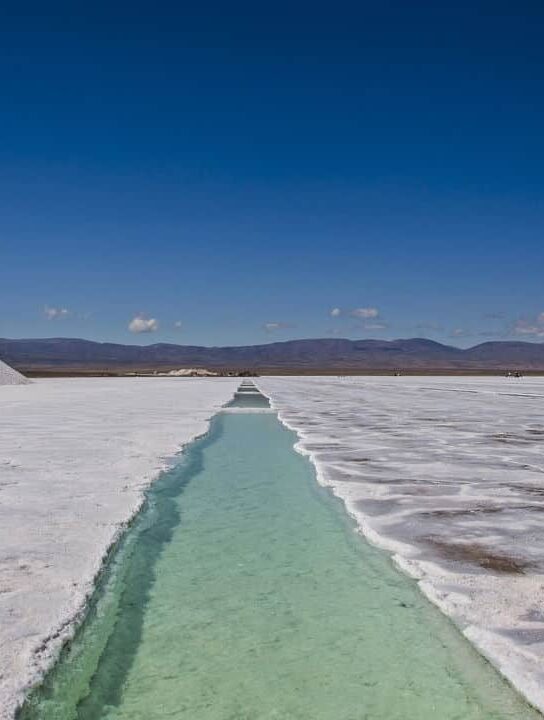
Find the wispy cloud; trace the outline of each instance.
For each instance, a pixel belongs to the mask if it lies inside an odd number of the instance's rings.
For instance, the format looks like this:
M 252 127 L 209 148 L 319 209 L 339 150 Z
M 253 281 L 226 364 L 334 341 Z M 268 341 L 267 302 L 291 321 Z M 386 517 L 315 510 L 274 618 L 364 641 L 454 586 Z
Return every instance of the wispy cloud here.
M 513 334 L 523 336 L 530 336 L 540 338 L 544 338 L 544 311 L 531 319 L 520 319 L 515 322 L 513 328 Z
M 489 313 L 485 313 L 483 316 L 484 319 L 491 320 L 502 320 L 506 319 L 506 314 L 503 312 L 491 312 Z
M 262 325 L 262 329 L 267 333 L 271 333 L 275 332 L 279 330 L 286 329 L 293 326 L 289 324 L 284 322 L 275 321 L 270 322 L 266 322 Z
M 158 319 L 152 318 L 148 318 L 142 314 L 137 314 L 129 323 L 128 328 L 130 332 L 138 334 L 143 333 L 149 333 L 157 331 L 159 327 Z
M 353 309 L 349 312 L 350 316 L 361 319 L 368 319 L 377 318 L 379 315 L 379 310 L 374 307 L 362 307 Z
M 54 307 L 46 305 L 44 308 L 43 312 L 47 320 L 63 319 L 68 317 L 71 313 L 67 308 L 63 307 Z
M 489 338 L 495 338 L 495 339 L 499 338 L 503 339 L 509 337 L 510 334 L 506 330 L 502 329 L 485 329 L 477 332 L 476 334 L 478 337 Z
M 419 322 L 414 327 L 415 330 L 421 330 L 429 332 L 443 332 L 444 328 L 443 326 L 437 323 L 431 322 Z
M 375 307 L 367 306 L 369 307 L 362 307 L 345 310 L 339 307 L 333 307 L 329 312 L 330 318 L 337 318 L 344 316 L 354 318 L 360 321 L 375 320 L 380 316 L 379 310 Z M 385 329 L 385 323 L 381 323 L 369 324 L 363 323 L 363 328 L 368 329 Z
M 450 333 L 450 337 L 455 338 L 471 337 L 474 333 L 464 328 L 458 327 L 453 329 Z
M 183 323 L 179 320 L 178 320 L 173 323 L 175 329 L 178 330 L 182 329 L 183 325 Z

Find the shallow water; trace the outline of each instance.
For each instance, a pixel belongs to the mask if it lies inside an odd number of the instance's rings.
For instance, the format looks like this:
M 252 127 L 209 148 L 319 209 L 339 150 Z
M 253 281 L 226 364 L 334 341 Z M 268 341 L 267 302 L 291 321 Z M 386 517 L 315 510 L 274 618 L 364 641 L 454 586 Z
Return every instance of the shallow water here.
M 241 387 L 235 394 L 233 398 L 225 407 L 230 408 L 255 409 L 259 408 L 263 409 L 271 407 L 270 406 L 269 400 L 259 392 L 256 392 L 254 388 L 245 387 Z
M 299 449 L 310 454 L 319 469 L 319 480 L 343 500 L 370 541 L 388 550 L 408 573 L 420 579 L 423 591 L 462 628 L 471 641 L 544 713 L 544 623 L 542 591 L 544 584 L 544 453 L 544 378 L 464 377 L 260 378 L 257 383 L 271 398 L 283 421 L 300 435 Z
M 392 568 L 386 556 L 361 540 L 330 493 L 317 485 L 312 465 L 293 450 L 295 435 L 281 426 L 274 414 L 224 414 L 214 421 L 209 436 L 191 446 L 180 465 L 164 475 L 150 493 L 148 505 L 125 539 L 103 579 L 86 623 L 42 688 L 34 694 L 21 717 L 28 720 L 157 720 L 167 718 L 199 720 L 493 720 L 537 717 L 436 610 L 421 597 L 415 585 Z

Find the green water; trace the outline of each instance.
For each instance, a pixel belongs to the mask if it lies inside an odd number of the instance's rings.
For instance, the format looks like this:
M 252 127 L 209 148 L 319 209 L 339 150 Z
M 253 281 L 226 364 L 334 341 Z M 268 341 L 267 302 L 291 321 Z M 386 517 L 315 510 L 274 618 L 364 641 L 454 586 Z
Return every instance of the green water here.
M 463 639 L 442 615 L 421 597 L 415 585 L 392 567 L 386 556 L 359 539 L 336 500 L 317 484 L 311 464 L 292 449 L 295 436 L 281 425 L 274 414 L 224 414 L 214 421 L 209 436 L 193 445 L 180 465 L 156 482 L 146 508 L 114 556 L 95 596 L 86 622 L 42 687 L 33 694 L 20 717 L 26 720 L 441 720 L 528 719 L 537 717 Z
M 227 403 L 227 407 L 250 408 L 269 408 L 270 406 L 268 399 L 259 393 L 255 393 L 250 390 L 240 389 L 229 403 Z

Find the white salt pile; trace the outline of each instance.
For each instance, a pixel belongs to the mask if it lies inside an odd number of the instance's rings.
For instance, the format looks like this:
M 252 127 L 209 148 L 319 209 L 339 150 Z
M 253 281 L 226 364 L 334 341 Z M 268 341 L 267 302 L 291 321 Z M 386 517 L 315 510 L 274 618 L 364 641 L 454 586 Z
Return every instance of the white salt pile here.
M 15 385 L 24 384 L 29 381 L 20 373 L 12 368 L 1 360 L 0 361 L 0 385 Z

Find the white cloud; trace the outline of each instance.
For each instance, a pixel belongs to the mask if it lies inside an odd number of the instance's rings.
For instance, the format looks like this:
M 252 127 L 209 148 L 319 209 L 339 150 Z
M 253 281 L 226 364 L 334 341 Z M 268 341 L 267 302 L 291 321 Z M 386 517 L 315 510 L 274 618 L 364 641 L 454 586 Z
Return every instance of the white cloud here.
M 463 337 L 470 337 L 472 333 L 464 328 L 458 327 L 452 330 L 450 334 L 450 337 L 460 338 Z
M 341 314 L 341 309 L 337 307 L 331 309 L 330 314 L 331 317 L 339 317 Z
M 44 313 L 45 317 L 49 320 L 60 319 L 68 317 L 70 315 L 70 311 L 66 308 L 57 307 L 53 307 L 46 305 L 44 308 Z
M 364 319 L 370 319 L 379 317 L 379 312 L 377 308 L 373 307 L 362 307 L 351 310 L 349 314 L 353 317 Z
M 536 325 L 532 325 L 525 323 L 527 322 L 518 321 L 515 326 L 514 330 L 516 334 L 521 335 L 525 335 L 544 336 L 544 328 Z
M 531 336 L 539 338 L 544 338 L 544 312 L 540 312 L 536 317 L 530 319 L 522 318 L 516 321 L 513 326 L 513 334 L 518 335 Z
M 291 327 L 289 324 L 282 322 L 273 321 L 275 322 L 265 322 L 262 326 L 262 328 L 265 332 L 270 333 L 278 330 L 285 329 Z
M 158 321 L 154 318 L 147 318 L 142 314 L 138 314 L 131 320 L 128 326 L 129 331 L 133 333 L 148 333 L 157 331 L 159 327 Z
M 364 323 L 363 327 L 367 330 L 384 330 L 388 328 L 388 325 L 385 323 L 376 322 L 372 323 Z
M 174 328 L 179 330 L 180 329 L 182 328 L 182 322 L 179 320 L 178 320 L 174 322 Z

